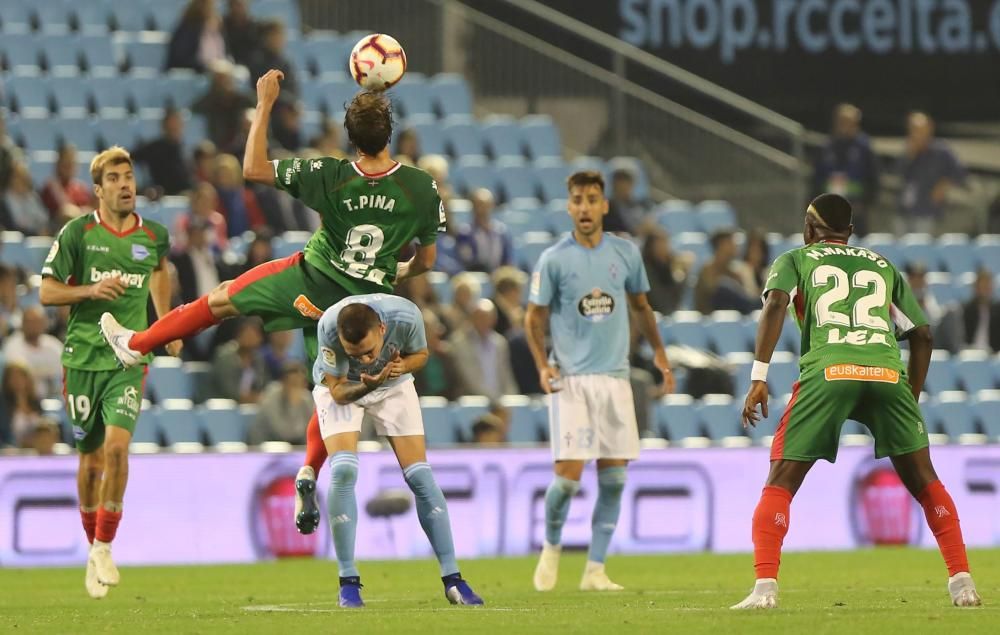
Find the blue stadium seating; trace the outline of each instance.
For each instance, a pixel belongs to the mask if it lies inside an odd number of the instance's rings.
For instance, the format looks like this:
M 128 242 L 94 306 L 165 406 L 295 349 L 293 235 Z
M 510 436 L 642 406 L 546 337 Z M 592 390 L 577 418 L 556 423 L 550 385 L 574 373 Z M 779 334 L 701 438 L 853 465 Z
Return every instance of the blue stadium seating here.
M 499 183 L 502 200 L 509 201 L 521 198 L 537 199 L 538 191 L 534 170 L 520 157 L 507 156 L 496 162 L 496 173 Z
M 390 89 L 389 94 L 395 104 L 399 106 L 403 117 L 407 118 L 422 115 L 434 115 L 434 108 L 431 90 L 422 74 L 412 72 L 407 74 L 406 79 Z
M 510 413 L 510 425 L 507 438 L 510 443 L 535 443 L 541 441 L 541 420 L 548 414 L 545 410 L 531 401 L 529 397 L 518 395 L 509 395 L 501 398 L 500 402 Z
M 450 179 L 454 188 L 467 196 L 471 194 L 473 190 L 481 188 L 489 189 L 496 196 L 499 192 L 499 185 L 496 172 L 483 156 L 472 156 L 462 157 L 450 170 Z
M 763 418 L 754 425 L 745 430 L 746 435 L 755 443 L 761 442 L 765 437 L 774 436 L 787 406 L 789 395 L 783 395 L 770 397 L 768 405 L 768 417 Z M 743 400 L 745 393 L 737 393 L 736 400 Z M 737 415 L 740 419 L 739 423 L 742 427 L 741 411 Z
M 58 137 L 56 128 L 46 119 L 35 119 L 22 119 L 18 125 L 18 131 L 26 148 L 33 151 L 38 150 L 52 150 L 58 147 Z
M 949 391 L 939 394 L 936 408 L 938 420 L 935 430 L 948 435 L 954 442 L 962 434 L 977 433 L 975 417 L 966 393 L 959 391 Z
M 41 69 L 41 52 L 39 46 L 39 39 L 35 36 L 27 34 L 5 34 L 0 40 L 0 55 L 5 61 L 5 66 L 16 74 L 27 75 L 38 73 Z
M 542 252 L 550 246 L 552 242 L 551 235 L 547 233 L 534 232 L 530 232 L 519 236 L 515 236 L 515 250 L 518 264 L 524 271 L 532 271 Z
M 62 117 L 69 118 L 83 118 L 90 112 L 91 92 L 100 90 L 99 86 L 94 86 L 91 82 L 98 82 L 100 79 L 86 79 L 82 77 L 67 77 L 51 83 L 51 87 L 57 110 Z M 122 95 L 120 83 L 116 81 L 111 93 L 117 95 Z
M 458 441 L 457 429 L 450 406 L 445 398 L 435 397 L 422 397 L 420 401 L 424 423 L 425 437 L 428 447 L 437 447 L 454 444 Z
M 452 408 L 452 417 L 458 428 L 460 439 L 468 441 L 472 438 L 472 427 L 476 419 L 489 411 L 490 399 L 483 396 L 464 396 L 459 398 Z
M 152 394 L 155 401 L 160 403 L 168 399 L 193 399 L 193 389 L 190 379 L 184 370 L 180 359 L 171 357 L 156 357 L 149 367 L 149 373 L 147 378 L 149 390 Z
M 659 206 L 654 211 L 657 224 L 673 235 L 689 232 L 701 232 L 701 223 L 690 202 L 679 200 L 672 200 L 665 202 Z
M 166 43 L 148 38 L 142 38 L 125 42 L 125 52 L 131 69 L 146 69 L 151 71 L 158 72 L 165 68 L 167 49 Z
M 610 190 L 611 182 L 611 177 L 616 170 L 624 170 L 632 174 L 634 179 L 633 194 L 637 200 L 647 200 L 650 196 L 650 188 L 649 179 L 643 163 L 634 157 L 622 156 L 618 156 L 610 159 L 605 167 L 605 176 Z
M 720 229 L 737 227 L 737 220 L 735 212 L 730 204 L 726 201 L 712 200 L 706 200 L 698 204 L 697 209 L 697 219 L 700 227 L 700 231 L 710 234 Z
M 973 248 L 974 254 L 977 260 L 977 265 L 985 267 L 995 273 L 1000 272 L 1000 237 L 994 236 L 981 236 L 974 241 Z
M 712 322 L 709 332 L 711 347 L 717 354 L 724 356 L 730 353 L 752 350 L 752 340 L 747 338 L 748 331 L 745 320 L 738 312 L 717 312 L 712 315 Z
M 38 37 L 39 46 L 43 56 L 48 73 L 52 75 L 64 77 L 77 75 L 80 71 L 80 45 L 78 37 L 65 35 L 44 35 Z
M 567 185 L 566 180 L 570 173 L 569 167 L 559 158 L 549 157 L 534 161 L 534 168 L 543 200 L 549 201 L 567 198 Z
M 501 157 L 522 157 L 523 153 L 521 133 L 521 127 L 514 118 L 507 116 L 492 116 L 485 119 L 482 124 L 482 133 L 488 154 L 495 160 Z
M 1000 390 L 987 390 L 976 393 L 976 399 L 972 406 L 973 412 L 980 423 L 989 441 L 995 443 L 1000 442 L 1000 419 L 997 415 L 1000 410 Z
M 572 231 L 574 226 L 572 218 L 568 214 L 565 200 L 561 199 L 548 202 L 546 217 L 548 227 L 548 231 L 557 238 L 568 232 Z
M 190 400 L 180 399 L 174 399 L 165 401 L 160 410 L 158 420 L 160 429 L 166 445 L 173 445 L 177 443 L 202 443 L 202 438 L 200 425 L 197 417 L 193 416 L 192 409 L 193 405 Z
M 138 123 L 134 120 L 114 120 L 106 119 L 97 121 L 97 132 L 103 146 L 120 145 L 124 147 L 134 147 L 138 138 Z
M 106 37 L 110 29 L 110 10 L 108 6 L 101 2 L 95 2 L 91 3 L 83 3 L 76 7 L 75 11 L 78 27 L 81 33 L 88 35 Z
M 689 395 L 668 395 L 659 401 L 655 407 L 657 431 L 659 435 L 673 442 L 679 442 L 686 438 L 702 436 L 701 426 L 693 405 L 693 401 Z
M 512 209 L 502 213 L 498 217 L 511 231 L 514 235 L 518 235 L 528 232 L 542 232 L 549 231 L 547 215 L 543 210 L 535 209 L 532 211 L 527 211 L 519 209 Z
M 111 41 L 104 35 L 82 35 L 79 40 L 79 46 L 89 74 L 94 75 L 109 75 L 117 72 L 120 63 L 118 55 Z
M 118 78 L 106 77 L 98 77 L 89 80 L 90 88 L 92 92 L 95 107 L 100 117 L 109 119 L 124 118 L 128 112 L 127 92 L 121 89 L 121 83 Z
M 793 354 L 776 351 L 772 357 L 769 369 L 768 378 L 768 385 L 772 394 L 777 395 L 787 394 L 792 392 L 794 383 L 798 380 L 799 371 L 797 358 Z
M 425 154 L 431 154 L 444 155 L 447 151 L 445 143 L 445 138 L 437 121 L 430 118 L 419 118 L 407 122 L 407 127 L 413 130 L 417 135 L 421 152 Z
M 204 407 L 199 413 L 201 426 L 209 444 L 214 445 L 221 443 L 241 442 L 246 443 L 248 439 L 248 430 L 244 418 L 240 412 L 239 406 L 235 401 L 226 399 L 210 399 L 205 403 Z
M 159 409 L 147 407 L 148 402 L 144 402 L 142 411 L 141 412 L 131 440 L 132 443 L 149 443 L 161 445 L 161 436 L 159 422 Z
M 253 0 L 250 9 L 253 16 L 260 18 L 276 18 L 282 20 L 286 25 L 290 34 L 295 34 L 299 33 L 301 29 L 301 22 L 298 7 L 298 3 L 287 0 Z
M 50 83 L 48 78 L 15 76 L 5 83 L 8 104 L 13 111 L 24 117 L 46 117 L 50 109 Z
M 949 358 L 946 353 L 935 351 L 928 372 L 925 384 L 925 390 L 931 393 L 938 393 L 946 391 L 953 391 L 958 390 L 959 386 L 958 384 L 959 378 L 954 361 Z
M 459 158 L 480 155 L 484 155 L 484 142 L 478 124 L 469 116 L 451 116 L 442 121 L 442 130 L 450 155 Z
M 148 18 L 144 7 L 139 3 L 109 3 L 111 19 L 116 31 L 129 32 L 135 32 L 144 31 L 148 25 Z M 162 64 L 154 68 L 162 68 Z
M 664 342 L 668 344 L 688 346 L 699 350 L 710 350 L 709 329 L 699 313 L 685 311 L 676 313 L 672 318 L 665 318 L 660 323 L 660 331 Z
M 156 31 L 172 32 L 178 21 L 183 10 L 183 4 L 168 2 L 156 2 L 150 3 L 147 8 L 149 23 Z
M 921 264 L 930 271 L 936 271 L 942 268 L 938 249 L 932 236 L 928 234 L 910 234 L 905 236 L 898 242 L 901 260 L 893 262 L 899 267 L 904 268 L 910 264 Z
M 559 132 L 551 118 L 546 115 L 530 115 L 521 119 L 522 134 L 529 156 L 534 159 L 547 158 L 562 158 L 562 146 Z
M 703 399 L 701 404 L 696 409 L 697 414 L 709 438 L 715 441 L 734 436 L 743 436 L 743 430 L 740 421 L 739 405 L 728 395 L 706 395 Z
M 993 365 L 988 354 L 984 351 L 966 351 L 959 354 L 955 369 L 962 387 L 968 394 L 975 394 L 982 390 L 989 390 L 996 388 L 996 378 L 993 371 Z
M 0 33 L 3 33 L 5 38 L 15 34 L 27 33 L 31 29 L 30 13 L 27 6 L 19 2 L 4 2 L 2 5 L 3 9 L 0 13 Z
M 472 97 L 465 79 L 461 75 L 453 74 L 439 74 L 430 80 L 433 98 L 437 112 L 442 118 L 454 115 L 469 115 L 473 114 L 472 103 Z
M 86 152 L 96 152 L 98 149 L 98 131 L 97 127 L 93 121 L 85 119 L 63 119 L 56 122 L 58 130 L 58 134 L 62 142 L 74 145 L 77 149 Z
M 62 0 L 31 0 L 30 4 L 34 15 L 34 20 L 41 32 L 56 35 L 65 35 L 70 31 L 71 21 L 71 13 L 66 3 Z

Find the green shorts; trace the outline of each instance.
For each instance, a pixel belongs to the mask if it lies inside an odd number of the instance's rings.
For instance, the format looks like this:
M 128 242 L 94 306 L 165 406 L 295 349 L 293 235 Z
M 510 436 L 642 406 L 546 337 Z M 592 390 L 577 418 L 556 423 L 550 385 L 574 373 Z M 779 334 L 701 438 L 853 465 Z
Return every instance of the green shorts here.
M 244 315 L 260 317 L 264 322 L 265 331 L 270 332 L 312 327 L 313 331 L 324 310 L 351 294 L 330 278 L 314 268 L 305 261 L 301 251 L 289 257 L 270 261 L 257 266 L 235 279 L 229 287 L 230 302 Z
M 845 420 L 852 419 L 867 426 L 875 439 L 875 454 L 878 458 L 907 454 L 928 446 L 928 436 L 923 416 L 908 384 L 905 372 L 846 364 L 839 364 L 825 368 L 819 367 L 804 371 L 795 385 L 791 399 L 780 421 L 772 443 L 771 460 L 783 459 L 805 461 L 821 459 L 834 463 L 839 448 L 841 429 Z
M 64 375 L 64 392 L 69 416 L 77 449 L 82 453 L 94 452 L 102 446 L 105 438 L 105 426 L 114 426 L 124 429 L 133 434 L 140 411 L 147 366 L 140 365 L 125 370 L 91 371 L 66 368 Z

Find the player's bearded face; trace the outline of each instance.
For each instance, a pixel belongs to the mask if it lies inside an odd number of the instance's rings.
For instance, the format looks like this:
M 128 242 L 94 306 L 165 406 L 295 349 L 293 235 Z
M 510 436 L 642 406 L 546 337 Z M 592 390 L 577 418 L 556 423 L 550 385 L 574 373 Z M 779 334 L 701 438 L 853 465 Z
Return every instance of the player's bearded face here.
M 379 328 L 374 329 L 367 334 L 363 339 L 356 343 L 351 343 L 341 340 L 343 346 L 347 355 L 365 365 L 371 364 L 378 360 L 383 347 L 384 341 L 385 326 L 380 324 Z
M 125 163 L 108 169 L 103 176 L 102 183 L 97 189 L 97 193 L 102 202 L 104 207 L 113 213 L 126 214 L 134 212 L 136 204 L 136 186 L 132 168 Z
M 603 226 L 603 217 L 608 213 L 608 203 L 601 190 L 596 184 L 582 187 L 575 187 L 571 190 L 568 206 L 568 212 L 573 220 L 576 231 L 583 235 L 588 236 L 600 231 Z

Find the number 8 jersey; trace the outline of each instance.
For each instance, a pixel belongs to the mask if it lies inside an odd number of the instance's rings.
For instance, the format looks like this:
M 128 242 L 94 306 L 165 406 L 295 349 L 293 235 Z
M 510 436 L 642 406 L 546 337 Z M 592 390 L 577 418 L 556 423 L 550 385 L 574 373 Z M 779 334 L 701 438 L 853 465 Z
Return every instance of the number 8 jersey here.
M 305 260 L 354 295 L 393 289 L 399 252 L 416 237 L 423 247 L 435 243 L 438 231 L 443 231 L 445 219 L 443 206 L 433 179 L 423 170 L 399 164 L 381 174 L 365 174 L 355 162 L 326 157 L 313 159 L 297 158 L 273 161 L 276 187 L 287 192 L 320 214 L 321 226 L 304 248 Z
M 873 251 L 828 240 L 782 253 L 773 263 L 763 293 L 765 298 L 771 290 L 783 290 L 791 295 L 791 311 L 802 332 L 800 366 L 803 370 L 819 365 L 824 367 L 844 363 L 904 370 L 897 342 L 912 330 L 928 323 L 924 313 L 909 286 L 892 263 Z

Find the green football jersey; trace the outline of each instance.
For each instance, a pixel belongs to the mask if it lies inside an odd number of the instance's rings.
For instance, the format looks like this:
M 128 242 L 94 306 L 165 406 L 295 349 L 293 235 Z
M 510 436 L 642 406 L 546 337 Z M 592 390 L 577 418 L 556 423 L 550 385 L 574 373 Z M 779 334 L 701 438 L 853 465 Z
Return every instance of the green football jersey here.
M 868 249 L 838 243 L 824 242 L 798 248 L 781 255 L 774 261 L 765 285 L 764 295 L 775 288 L 789 293 L 792 299 L 790 310 L 799 325 L 802 335 L 800 368 L 805 369 L 813 365 L 851 364 L 904 370 L 897 341 L 910 331 L 928 322 L 909 286 L 892 263 Z
M 304 251 L 306 261 L 334 280 L 353 295 L 393 290 L 399 253 L 415 238 L 424 246 L 435 243 L 439 231 L 443 231 L 445 219 L 443 206 L 433 179 L 423 170 L 399 164 L 383 174 L 364 174 L 354 162 L 329 158 L 306 159 L 295 158 L 274 161 L 276 187 L 289 193 L 320 214 L 321 226 L 308 242 Z
M 66 224 L 55 239 L 41 271 L 42 275 L 70 285 L 90 285 L 112 276 L 120 276 L 127 287 L 125 293 L 114 301 L 88 300 L 72 305 L 62 359 L 63 367 L 91 371 L 113 370 L 119 367 L 117 359 L 100 332 L 99 319 L 104 312 L 111 312 L 121 324 L 130 329 L 143 331 L 148 325 L 147 312 L 151 274 L 169 250 L 169 237 L 166 226 L 138 217 L 138 223 L 132 230 L 119 234 L 101 222 L 97 211 L 75 219 Z

